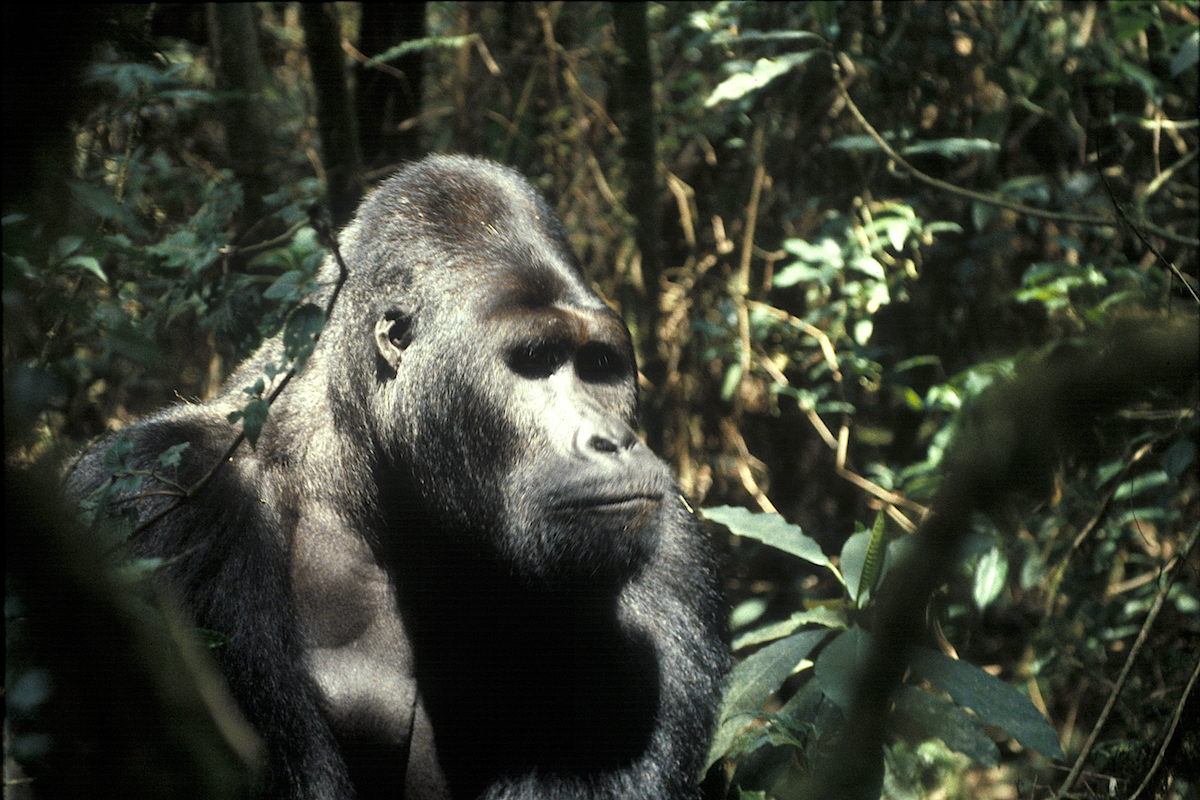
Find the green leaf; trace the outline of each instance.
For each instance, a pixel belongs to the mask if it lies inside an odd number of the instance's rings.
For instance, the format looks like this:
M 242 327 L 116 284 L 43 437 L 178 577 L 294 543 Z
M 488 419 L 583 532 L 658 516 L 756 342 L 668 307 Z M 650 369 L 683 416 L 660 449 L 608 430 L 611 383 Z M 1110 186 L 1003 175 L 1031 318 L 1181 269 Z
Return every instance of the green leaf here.
M 120 565 L 114 572 L 114 577 L 123 582 L 136 583 L 151 577 L 168 562 L 165 558 L 143 558 L 133 559 Z
M 881 151 L 880 147 L 873 137 L 863 134 L 840 136 L 830 143 L 829 147 L 850 152 L 864 152 Z M 881 134 L 882 138 L 892 145 L 898 137 L 896 133 L 888 131 Z
M 894 250 L 898 252 L 903 250 L 909 234 L 912 230 L 911 224 L 906 220 L 889 220 L 885 226 L 888 238 Z M 882 274 L 882 267 L 880 267 L 880 271 Z
M 826 40 L 817 34 L 805 31 L 766 31 L 746 30 L 735 33 L 726 31 L 719 32 L 713 39 L 714 43 L 727 44 L 734 44 L 756 42 L 770 42 L 797 45 L 811 44 L 816 45 L 827 45 Z
M 481 38 L 478 33 L 468 35 L 429 37 L 420 38 L 403 42 L 372 58 L 366 66 L 371 66 L 396 60 L 408 54 L 444 49 L 458 49 L 468 46 Z
M 306 279 L 305 274 L 299 270 L 290 270 L 280 276 L 264 291 L 263 296 L 268 299 L 285 300 L 297 299 L 303 294 L 300 288 Z
M 882 281 L 886 279 L 886 275 L 883 267 L 874 257 L 863 255 L 854 259 L 845 265 L 847 268 L 856 270 L 868 276 L 877 280 Z M 908 228 L 905 225 L 905 232 L 900 244 L 896 249 L 902 249 L 904 239 L 907 235 Z
M 1113 501 L 1125 500 L 1136 496 L 1147 490 L 1162 486 L 1170 482 L 1170 477 L 1165 471 L 1155 470 L 1121 483 L 1113 494 Z
M 325 321 L 324 310 L 310 303 L 296 309 L 289 317 L 283 333 L 284 352 L 287 357 L 295 360 L 295 370 L 299 372 L 311 354 Z
M 127 459 L 132 449 L 132 442 L 127 436 L 119 436 L 106 452 L 103 461 L 105 470 L 112 473 L 128 471 Z
M 225 645 L 228 641 L 228 637 L 224 634 L 213 630 L 201 628 L 192 629 L 202 645 L 208 648 L 216 648 Z
M 817 658 L 814 671 L 815 677 L 826 696 L 844 710 L 848 710 L 853 700 L 857 677 L 871 643 L 871 636 L 860 627 L 854 626 L 841 634 L 826 647 Z
M 914 672 L 940 690 L 950 695 L 956 703 L 972 710 L 986 723 L 1002 728 L 1021 744 L 1051 759 L 1062 760 L 1064 756 L 1054 730 L 1029 699 L 1012 686 L 968 663 L 926 648 L 917 648 L 912 655 L 910 666 Z
M 777 639 L 791 634 L 806 624 L 818 624 L 829 629 L 845 629 L 847 625 L 844 613 L 833 609 L 821 607 L 810 610 L 793 613 L 788 619 L 770 624 L 738 636 L 734 641 L 732 646 L 735 651 L 748 647 Z
M 1200 31 L 1193 31 L 1181 44 L 1170 64 L 1171 77 L 1175 77 L 1186 70 L 1195 68 L 1200 59 Z
M 721 390 L 721 396 L 723 400 L 727 401 L 731 399 L 734 393 L 740 384 L 743 371 L 740 363 L 735 362 L 730 364 L 726 370 Z
M 1000 150 L 1000 144 L 989 140 L 978 138 L 970 138 L 950 137 L 945 139 L 921 141 L 905 146 L 901 151 L 901 155 L 936 154 L 950 158 L 975 155 L 982 153 L 996 152 Z
M 757 621 L 767 609 L 767 601 L 761 597 L 752 597 L 738 604 L 730 614 L 730 626 L 732 630 L 737 630 Z
M 983 554 L 975 568 L 972 591 L 975 604 L 980 610 L 984 609 L 994 601 L 1000 594 L 1005 586 L 1008 569 L 1008 560 L 1004 553 L 997 547 L 993 547 Z
M 894 698 L 894 723 L 897 733 L 910 741 L 918 742 L 932 738 L 939 739 L 950 749 L 964 754 L 984 766 L 995 766 L 999 761 L 999 749 L 987 735 L 986 730 L 978 717 L 947 701 L 911 686 L 902 686 Z
M 72 267 L 77 267 L 93 274 L 103 282 L 108 284 L 108 279 L 96 258 L 92 256 L 77 255 L 69 258 L 63 263 L 63 268 Z
M 705 107 L 711 108 L 725 101 L 739 99 L 753 92 L 763 89 L 773 81 L 809 59 L 818 50 L 812 50 L 804 52 L 787 54 L 777 58 L 760 58 L 750 71 L 734 74 L 720 83 L 705 101 Z
M 173 446 L 163 451 L 158 458 L 158 463 L 162 466 L 167 467 L 178 466 L 181 461 L 181 455 L 192 444 L 189 442 L 183 442 L 183 443 Z
M 1163 461 L 1163 467 L 1166 473 L 1173 478 L 1177 479 L 1196 457 L 1196 445 L 1191 439 L 1183 438 L 1173 443 L 1164 454 Z
M 856 599 L 860 602 L 872 593 L 877 586 L 882 573 L 887 547 L 885 536 L 885 515 L 881 510 L 877 515 L 870 534 L 869 545 L 865 554 L 861 570 L 860 584 Z
M 778 513 L 754 513 L 739 507 L 722 506 L 702 510 L 702 516 L 728 527 L 734 534 L 755 539 L 814 564 L 828 568 L 841 578 L 840 574 L 815 540 L 804 535 L 800 527 L 787 522 Z
M 255 399 L 246 405 L 241 413 L 242 426 L 247 440 L 251 445 L 251 447 L 255 447 L 263 425 L 267 419 L 269 407 L 266 401 L 262 399 Z
M 805 658 L 828 634 L 827 630 L 822 629 L 798 633 L 764 648 L 738 664 L 728 676 L 719 717 L 720 723 L 709 754 L 709 766 L 724 755 L 736 736 L 759 712 L 766 701 L 797 668 Z
M 69 235 L 58 238 L 51 249 L 50 257 L 52 261 L 62 261 L 79 250 L 83 243 L 83 238 L 76 235 Z
M 871 542 L 872 534 L 859 524 L 860 530 L 849 537 L 844 544 L 839 557 L 839 568 L 843 575 L 848 596 L 856 605 L 864 590 L 861 580 L 863 568 Z

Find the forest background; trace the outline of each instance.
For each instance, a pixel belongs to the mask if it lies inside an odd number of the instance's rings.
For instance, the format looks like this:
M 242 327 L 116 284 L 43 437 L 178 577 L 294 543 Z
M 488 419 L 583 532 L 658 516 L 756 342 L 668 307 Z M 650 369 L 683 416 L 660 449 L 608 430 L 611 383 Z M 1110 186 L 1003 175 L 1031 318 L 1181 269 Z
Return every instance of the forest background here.
M 93 437 L 180 398 L 209 397 L 237 362 L 288 322 L 326 252 L 308 219 L 317 204 L 343 225 L 365 190 L 425 151 L 489 156 L 526 174 L 556 205 L 590 282 L 624 314 L 640 350 L 643 434 L 675 468 L 688 500 L 718 524 L 738 658 L 710 783 L 731 782 L 732 797 L 803 797 L 815 767 L 855 709 L 834 667 L 856 664 L 833 645 L 871 631 L 891 588 L 882 578 L 941 497 L 964 522 L 931 600 L 922 597 L 920 645 L 977 666 L 1019 694 L 1053 732 L 1049 743 L 982 694 L 910 672 L 912 695 L 891 703 L 880 792 L 889 797 L 1196 797 L 1199 767 L 1200 580 L 1196 360 L 1198 177 L 1197 2 L 1041 2 L 199 4 L 93 7 L 59 21 L 38 57 L 9 47 L 5 57 L 5 120 L 39 118 L 6 132 L 3 233 L 6 469 L 61 463 Z M 988 500 L 946 498 L 943 478 L 952 462 L 986 475 Z M 9 659 L 9 715 L 36 717 L 38 697 L 14 692 L 24 667 Z M 6 42 L 27 28 L 5 13 Z

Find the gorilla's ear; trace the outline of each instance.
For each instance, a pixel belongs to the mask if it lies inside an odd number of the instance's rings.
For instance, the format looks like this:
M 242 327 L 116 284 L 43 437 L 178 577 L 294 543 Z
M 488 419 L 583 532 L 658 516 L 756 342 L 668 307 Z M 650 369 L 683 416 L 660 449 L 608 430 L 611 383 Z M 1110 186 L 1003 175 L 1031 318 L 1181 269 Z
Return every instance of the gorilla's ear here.
M 410 344 L 413 332 L 413 320 L 411 314 L 397 309 L 386 312 L 375 324 L 375 342 L 379 355 L 391 368 L 394 373 L 398 372 L 403 350 Z

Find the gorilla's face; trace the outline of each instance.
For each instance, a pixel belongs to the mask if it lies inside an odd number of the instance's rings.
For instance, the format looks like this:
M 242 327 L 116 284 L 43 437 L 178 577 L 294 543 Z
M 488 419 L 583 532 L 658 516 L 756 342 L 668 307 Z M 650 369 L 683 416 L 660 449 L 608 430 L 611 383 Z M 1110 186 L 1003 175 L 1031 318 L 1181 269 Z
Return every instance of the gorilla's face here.
M 504 403 L 501 416 L 515 430 L 515 457 L 504 471 L 505 530 L 517 533 L 506 541 L 508 558 L 536 569 L 543 578 L 605 583 L 628 576 L 650 556 L 662 501 L 673 485 L 665 466 L 639 441 L 631 426 L 636 396 L 636 367 L 628 332 L 617 316 L 579 282 L 573 285 L 565 281 L 552 292 L 526 295 L 524 303 L 496 297 L 493 318 L 499 330 L 501 377 L 495 383 L 505 389 L 493 402 Z
M 586 285 L 549 209 L 515 175 L 498 168 L 464 160 L 460 170 L 425 184 L 411 175 L 404 186 L 385 185 L 360 211 L 356 241 L 391 242 L 388 252 L 346 247 L 359 308 L 373 308 L 375 351 L 373 403 L 374 429 L 391 439 L 380 446 L 405 473 L 441 535 L 468 536 L 475 546 L 490 548 L 520 576 L 546 585 L 610 586 L 632 576 L 652 554 L 664 500 L 674 485 L 667 469 L 637 438 L 631 426 L 636 402 L 636 365 L 629 332 L 616 314 Z M 393 294 L 383 305 L 365 295 L 366 290 Z M 380 272 L 393 275 L 381 287 Z M 404 247 L 419 237 L 420 249 Z

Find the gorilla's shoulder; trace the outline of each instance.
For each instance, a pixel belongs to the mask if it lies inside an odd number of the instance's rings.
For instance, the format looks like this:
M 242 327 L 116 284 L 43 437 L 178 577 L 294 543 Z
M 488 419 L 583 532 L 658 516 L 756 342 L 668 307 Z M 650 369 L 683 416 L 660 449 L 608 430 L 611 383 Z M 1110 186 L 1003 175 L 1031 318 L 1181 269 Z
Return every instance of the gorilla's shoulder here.
M 196 482 L 218 460 L 237 434 L 237 430 L 215 405 L 183 403 L 169 408 L 135 422 L 92 443 L 67 475 L 67 492 L 76 499 L 82 499 L 116 473 L 129 470 L 162 474 L 184 487 Z M 177 459 L 164 457 L 183 444 L 187 447 L 176 449 Z

